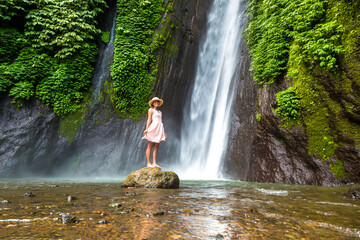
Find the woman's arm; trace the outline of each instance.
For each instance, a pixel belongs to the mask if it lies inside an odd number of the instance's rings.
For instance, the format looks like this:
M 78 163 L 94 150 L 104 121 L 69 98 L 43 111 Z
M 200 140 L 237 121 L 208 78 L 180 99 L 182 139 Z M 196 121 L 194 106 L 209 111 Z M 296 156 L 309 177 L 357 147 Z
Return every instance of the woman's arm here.
M 146 131 L 145 129 L 144 134 L 147 134 L 148 130 L 149 125 L 150 126 L 152 118 L 153 110 L 150 108 L 148 112 L 148 118 L 146 126 Z

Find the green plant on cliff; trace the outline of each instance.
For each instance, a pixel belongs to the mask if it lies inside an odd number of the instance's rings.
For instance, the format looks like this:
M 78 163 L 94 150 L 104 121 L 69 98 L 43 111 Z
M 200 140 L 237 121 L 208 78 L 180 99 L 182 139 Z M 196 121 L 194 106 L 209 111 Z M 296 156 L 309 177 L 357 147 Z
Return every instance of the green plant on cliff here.
M 300 113 L 300 108 L 301 106 L 300 99 L 297 94 L 295 89 L 291 87 L 286 90 L 281 92 L 276 93 L 276 100 L 278 104 L 278 106 L 275 111 L 278 116 L 282 119 L 286 121 L 290 121 L 299 119 Z
M 47 105 L 53 107 L 55 113 L 61 116 L 74 112 L 81 107 L 81 103 L 84 97 L 86 90 L 88 90 L 93 71 L 91 64 L 95 59 L 97 46 L 93 45 L 92 46 L 81 51 L 75 56 L 69 57 L 58 61 L 52 75 L 42 80 L 37 87 L 36 90 L 37 97 Z
M 260 113 L 256 115 L 257 122 L 258 120 L 260 122 L 262 118 L 262 114 Z
M 347 176 L 347 175 L 344 170 L 344 166 L 342 162 L 338 160 L 336 160 L 335 163 L 330 164 L 330 168 L 331 170 L 334 174 L 335 178 L 341 180 L 341 179 L 345 179 Z
M 326 9 L 328 0 L 289 0 L 257 1 L 252 0 L 249 5 L 249 13 L 253 16 L 246 29 L 247 41 L 251 53 L 252 61 L 252 68 L 255 80 L 260 84 L 271 84 L 282 79 L 287 71 L 287 65 L 289 58 L 289 52 L 292 40 L 298 42 L 298 46 L 301 50 L 297 58 L 297 62 L 307 63 L 309 67 L 315 64 L 330 70 L 335 70 L 337 66 L 336 56 L 342 52 L 342 48 L 338 41 L 341 31 L 341 27 L 337 21 L 327 21 L 326 16 Z
M 26 45 L 25 40 L 20 32 L 14 28 L 8 27 L 4 28 L 0 28 L 0 63 L 4 62 L 5 63 L 13 61 L 17 56 L 20 50 Z
M 6 21 L 10 21 L 12 18 L 13 17 L 18 15 L 24 12 L 24 7 L 26 4 L 27 0 L 0 0 L 0 22 L 1 20 Z
M 120 112 L 122 117 L 128 117 L 138 119 L 147 109 L 147 101 L 152 91 L 152 86 L 155 80 L 156 67 L 155 58 L 156 51 L 164 41 L 161 34 L 156 35 L 154 40 L 154 30 L 160 23 L 161 17 L 165 10 L 164 6 L 164 0 L 118 0 L 118 13 L 113 64 L 111 68 L 111 74 L 114 81 L 113 86 L 114 94 L 111 98 Z
M 25 81 L 21 81 L 17 83 L 16 83 L 14 87 L 10 90 L 9 96 L 13 97 L 13 98 L 12 102 L 17 104 L 19 108 L 20 107 L 21 107 L 24 101 L 27 100 L 28 100 L 33 96 L 34 92 L 34 88 L 32 84 L 32 83 Z
M 49 0 L 45 1 L 30 1 L 31 5 L 34 9 L 28 12 L 26 17 L 28 20 L 25 26 L 26 29 L 25 34 L 32 42 L 32 47 L 39 48 L 53 53 L 55 57 L 64 58 L 71 56 L 79 50 L 90 47 L 89 40 L 94 39 L 94 35 L 101 33 L 101 31 L 95 27 L 96 23 L 95 16 L 102 11 L 105 6 L 105 0 L 99 0 L 86 1 L 78 0 L 64 0 L 60 1 L 56 0 Z
M 39 99 L 47 105 L 53 107 L 55 113 L 61 116 L 74 112 L 80 107 L 85 93 L 89 88 L 97 49 L 93 40 L 100 31 L 96 27 L 96 17 L 106 7 L 105 0 L 84 1 L 80 0 L 48 0 L 44 1 L 26 0 L 15 0 L 5 1 L 0 0 L 0 22 L 4 22 L 5 28 L 0 28 L 0 92 L 3 96 L 9 89 L 13 102 L 19 106 L 25 101 L 33 96 Z M 24 27 L 18 24 L 13 26 L 14 22 L 8 20 L 15 16 L 25 18 Z
M 110 33 L 108 30 L 107 32 L 103 32 L 101 37 L 103 42 L 106 44 L 108 44 L 110 39 Z
M 305 130 L 308 143 L 308 152 L 315 155 L 324 160 L 335 156 L 336 162 L 329 166 L 338 179 L 353 175 L 358 175 L 358 172 L 352 173 L 353 169 L 351 166 L 359 163 L 348 161 L 349 157 L 346 149 L 354 144 L 360 147 L 360 127 L 359 123 L 360 115 L 358 106 L 360 106 L 360 57 L 360 2 L 356 0 L 307 0 L 303 1 L 277 0 L 272 1 L 258 0 L 251 0 L 249 7 L 251 19 L 246 31 L 251 54 L 255 80 L 261 84 L 268 84 L 280 82 L 285 78 L 292 86 L 300 100 L 301 110 L 301 124 Z M 277 35 L 287 33 L 286 38 Z M 278 50 L 273 52 L 271 47 Z M 288 114 L 292 112 L 290 106 Z M 281 109 L 275 109 L 279 113 Z

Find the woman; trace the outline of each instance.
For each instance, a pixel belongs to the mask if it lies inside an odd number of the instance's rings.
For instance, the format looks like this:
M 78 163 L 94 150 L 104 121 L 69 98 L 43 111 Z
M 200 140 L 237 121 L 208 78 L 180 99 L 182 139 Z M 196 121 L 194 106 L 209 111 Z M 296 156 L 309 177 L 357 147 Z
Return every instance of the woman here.
M 162 113 L 157 109 L 163 104 L 163 100 L 156 97 L 153 97 L 149 102 L 150 109 L 148 111 L 148 118 L 146 126 L 146 130 L 144 132 L 145 136 L 142 139 L 148 140 L 148 146 L 146 151 L 147 167 L 156 167 L 161 168 L 157 165 L 156 160 L 158 152 L 159 144 L 160 142 L 165 140 L 167 136 L 164 130 L 162 119 Z M 153 164 L 150 163 L 150 156 L 153 149 Z

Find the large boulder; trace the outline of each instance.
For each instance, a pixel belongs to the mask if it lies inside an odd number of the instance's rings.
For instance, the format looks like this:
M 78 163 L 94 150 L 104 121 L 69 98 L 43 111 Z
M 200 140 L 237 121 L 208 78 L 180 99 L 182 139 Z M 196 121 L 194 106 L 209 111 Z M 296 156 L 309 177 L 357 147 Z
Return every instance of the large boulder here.
M 171 171 L 163 171 L 159 168 L 146 167 L 131 173 L 125 180 L 120 187 L 134 187 L 155 188 L 159 188 L 172 189 L 179 188 L 179 184 L 180 182 L 179 178 L 177 174 Z

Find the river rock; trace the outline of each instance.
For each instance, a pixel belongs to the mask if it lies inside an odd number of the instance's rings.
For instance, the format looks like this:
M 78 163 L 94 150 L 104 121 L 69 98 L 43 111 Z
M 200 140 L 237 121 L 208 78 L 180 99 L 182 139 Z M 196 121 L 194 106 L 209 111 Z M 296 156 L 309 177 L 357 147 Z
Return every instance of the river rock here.
M 347 195 L 349 198 L 356 199 L 360 199 L 360 185 L 358 184 L 354 184 L 356 185 L 352 185 L 349 189 L 347 193 Z
M 179 178 L 177 174 L 171 171 L 163 171 L 159 168 L 146 167 L 131 173 L 125 180 L 120 187 L 133 187 L 156 188 L 161 188 L 170 189 L 179 188 L 179 184 L 180 182 Z
M 69 213 L 59 213 L 59 220 L 63 223 L 61 224 L 65 224 L 78 223 L 80 220 L 78 218 L 73 215 Z

